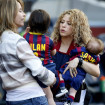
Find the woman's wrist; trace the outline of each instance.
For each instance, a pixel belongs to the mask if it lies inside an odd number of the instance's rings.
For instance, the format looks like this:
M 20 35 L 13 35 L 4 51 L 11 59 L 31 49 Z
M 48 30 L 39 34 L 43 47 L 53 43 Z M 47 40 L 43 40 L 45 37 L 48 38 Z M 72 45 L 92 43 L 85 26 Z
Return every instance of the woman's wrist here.
M 81 58 L 77 58 L 79 59 L 78 66 L 81 67 L 82 67 L 83 63 L 83 59 Z

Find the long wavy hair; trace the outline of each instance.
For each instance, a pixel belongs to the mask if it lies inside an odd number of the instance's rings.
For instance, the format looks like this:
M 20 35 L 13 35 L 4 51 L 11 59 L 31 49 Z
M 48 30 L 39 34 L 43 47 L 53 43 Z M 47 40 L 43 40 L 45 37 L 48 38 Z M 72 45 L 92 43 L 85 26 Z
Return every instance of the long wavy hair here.
M 51 35 L 52 40 L 53 38 L 54 43 L 57 43 L 60 39 L 61 41 L 60 30 L 59 32 L 60 23 L 62 19 L 64 16 L 64 15 L 69 14 L 70 16 L 70 21 L 72 28 L 72 32 L 74 43 L 75 45 L 82 46 L 86 46 L 86 45 L 91 38 L 92 37 L 92 33 L 90 29 L 90 26 L 89 25 L 87 16 L 80 10 L 78 9 L 72 9 L 70 10 L 64 11 L 59 17 L 55 24 L 54 29 Z
M 22 8 L 23 9 L 24 9 L 24 5 L 22 0 L 0 0 L 0 35 L 1 37 L 1 33 L 6 30 L 8 29 L 13 31 L 17 33 L 17 26 L 15 24 L 14 20 L 16 16 L 17 12 L 17 3 L 15 2 L 19 2 L 21 4 Z

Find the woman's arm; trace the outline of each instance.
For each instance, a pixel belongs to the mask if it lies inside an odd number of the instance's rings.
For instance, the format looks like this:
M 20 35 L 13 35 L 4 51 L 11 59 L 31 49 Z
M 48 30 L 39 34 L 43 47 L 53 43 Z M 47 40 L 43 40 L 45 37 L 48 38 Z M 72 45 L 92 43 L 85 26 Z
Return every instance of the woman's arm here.
M 88 73 L 91 75 L 96 76 L 94 77 L 99 77 L 100 73 L 99 64 L 95 65 L 97 64 L 94 64 L 87 62 L 83 60 L 83 63 L 81 67 Z
M 99 77 L 100 73 L 99 64 L 95 65 L 97 64 L 94 64 L 87 62 L 83 60 L 83 62 L 81 66 L 86 72 L 93 76 L 98 77 Z M 79 60 L 80 59 L 77 58 L 73 59 L 73 60 L 68 62 L 68 65 L 64 71 L 64 74 L 69 68 L 70 72 L 70 73 L 72 77 L 76 75 L 77 74 L 76 71 L 76 67 L 78 66 Z

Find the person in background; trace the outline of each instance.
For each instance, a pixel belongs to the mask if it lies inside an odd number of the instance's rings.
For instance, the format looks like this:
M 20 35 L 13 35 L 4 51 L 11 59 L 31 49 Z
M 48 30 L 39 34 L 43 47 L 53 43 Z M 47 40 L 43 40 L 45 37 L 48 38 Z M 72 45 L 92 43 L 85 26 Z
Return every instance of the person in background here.
M 2 81 L 2 86 L 6 91 L 6 105 L 48 105 L 48 103 L 44 93 L 42 89 L 37 82 L 34 77 L 36 77 L 37 76 L 39 80 L 43 82 L 45 85 L 49 86 L 54 84 L 56 80 L 55 76 L 56 75 L 47 69 L 48 68 L 43 67 L 41 60 L 33 54 L 33 52 L 28 43 L 24 38 L 19 35 L 17 31 L 19 27 L 23 26 L 24 24 L 25 13 L 23 11 L 24 5 L 22 0 L 0 0 L 0 77 Z
M 104 75 L 105 77 L 105 60 L 104 62 L 105 58 L 105 48 L 104 46 L 104 51 L 103 52 L 100 56 L 100 66 L 101 72 L 101 76 Z
M 47 33 L 50 23 L 50 18 L 49 14 L 45 11 L 41 9 L 36 9 L 38 10 L 34 10 L 31 14 L 28 22 L 29 28 L 29 32 L 24 34 L 24 36 L 23 36 L 27 41 L 30 45 L 32 49 L 34 54 L 39 57 L 42 61 L 43 66 L 44 66 L 48 69 L 52 71 L 54 73 L 56 73 L 55 66 L 55 64 L 52 59 L 52 56 L 55 55 L 56 51 L 54 48 L 54 44 L 52 40 L 47 36 L 46 35 L 45 33 Z M 43 84 L 37 79 L 38 82 L 43 89 L 45 93 L 48 100 L 49 105 L 55 105 L 55 103 L 53 97 L 52 91 L 51 90 L 49 85 L 49 87 L 44 85 L 45 84 Z
M 99 64 L 100 58 L 99 59 L 99 54 L 102 53 L 102 52 L 104 48 L 104 44 L 101 40 L 94 37 L 91 38 L 93 39 L 90 39 L 86 46 L 87 47 L 76 47 L 75 49 L 71 50 L 70 57 L 69 61 L 70 61 L 77 57 L 81 60 L 83 59 L 84 60 L 95 64 Z M 77 69 L 77 73 L 79 73 L 75 76 L 77 77 L 71 77 L 70 73 L 71 73 L 71 69 L 69 73 L 69 71 L 66 70 L 65 72 L 65 70 L 67 66 L 67 64 L 66 64 L 62 65 L 62 66 L 59 71 L 60 73 L 60 78 L 63 78 L 61 79 L 67 81 L 67 84 L 71 85 L 70 86 L 69 92 L 70 90 L 71 92 L 70 91 L 69 96 L 68 101 L 72 103 L 75 100 L 73 100 L 75 97 L 76 93 L 79 89 L 82 84 L 83 81 L 86 76 L 86 72 L 80 67 L 79 66 L 75 69 Z M 62 91 L 60 90 L 58 94 L 57 93 L 56 97 L 61 97 L 62 95 Z M 70 89 L 72 88 L 73 88 L 72 91 Z M 60 88 L 62 89 L 62 88 L 61 86 Z M 64 88 L 66 87 L 63 87 L 63 89 Z
M 86 72 L 94 76 L 98 77 L 100 74 L 99 65 L 97 64 L 93 64 L 88 62 L 84 60 L 81 60 L 77 57 L 72 60 L 73 61 L 68 62 L 70 58 L 71 50 L 77 47 L 80 47 L 84 45 L 84 47 L 86 46 L 88 42 L 92 37 L 91 31 L 89 26 L 87 17 L 81 10 L 77 9 L 73 9 L 65 11 L 58 17 L 58 18 L 51 36 L 53 40 L 57 51 L 53 59 L 56 64 L 56 70 L 58 70 L 58 74 L 59 74 L 59 70 L 64 63 L 65 65 L 66 61 L 68 65 L 65 70 L 65 71 L 68 70 L 70 71 L 72 78 L 74 75 L 75 77 L 77 73 L 76 69 L 78 65 L 79 66 Z M 74 94 L 75 99 L 72 97 L 74 100 L 75 101 L 71 103 L 68 101 L 64 102 L 64 105 L 88 105 L 89 101 L 89 99 L 87 102 L 86 86 L 85 82 L 83 82 L 78 92 L 77 90 L 76 97 Z M 56 83 L 53 87 L 52 91 L 54 92 L 54 96 L 56 94 L 59 89 L 59 78 L 57 78 L 57 82 Z M 65 81 L 65 86 L 67 87 L 67 81 L 63 80 Z M 69 86 L 68 86 L 69 89 L 71 87 Z M 70 92 L 71 92 L 73 88 L 72 88 Z

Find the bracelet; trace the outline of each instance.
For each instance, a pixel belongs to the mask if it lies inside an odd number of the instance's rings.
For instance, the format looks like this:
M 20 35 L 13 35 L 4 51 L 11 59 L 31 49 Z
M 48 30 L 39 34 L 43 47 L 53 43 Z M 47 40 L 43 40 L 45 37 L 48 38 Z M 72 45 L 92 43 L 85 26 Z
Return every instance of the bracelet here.
M 83 63 L 83 59 L 82 58 L 78 58 L 79 60 L 78 66 L 81 67 Z

